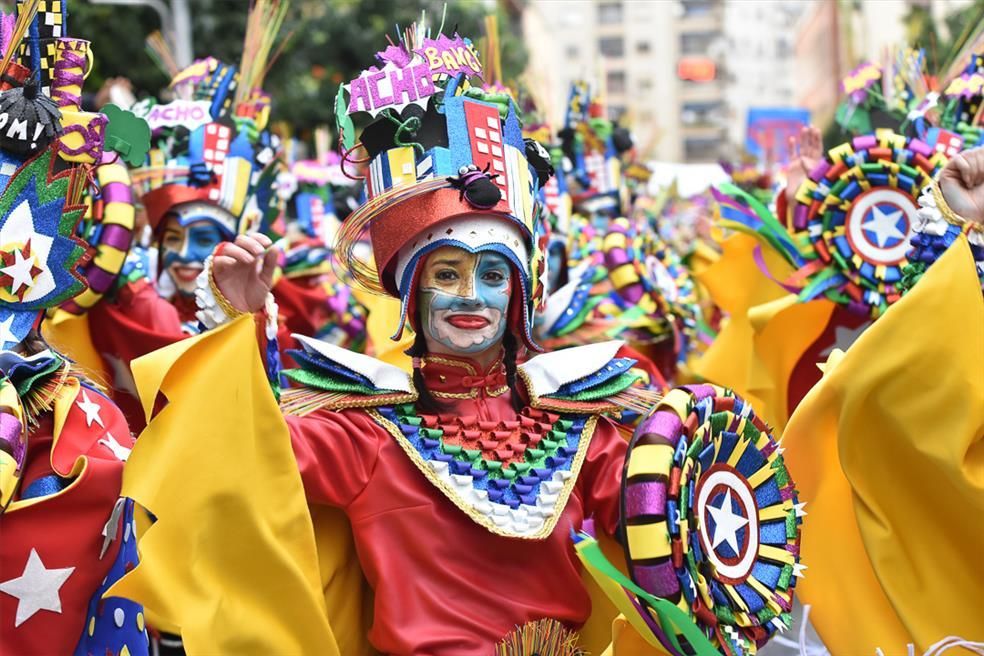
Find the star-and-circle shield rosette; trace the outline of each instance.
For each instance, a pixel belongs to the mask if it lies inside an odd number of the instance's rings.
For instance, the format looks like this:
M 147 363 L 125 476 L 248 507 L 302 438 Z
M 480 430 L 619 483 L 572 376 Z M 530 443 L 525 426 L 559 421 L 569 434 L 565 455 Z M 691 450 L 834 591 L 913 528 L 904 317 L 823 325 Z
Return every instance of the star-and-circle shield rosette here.
M 919 139 L 906 137 L 885 129 L 855 138 L 830 150 L 797 191 L 792 212 L 793 228 L 799 238 L 811 245 L 817 257 L 810 263 L 804 297 L 811 298 L 825 296 L 862 314 L 877 317 L 900 297 L 902 270 L 906 266 L 916 223 L 916 200 L 920 191 L 946 163 L 946 156 Z
M 626 561 L 632 581 L 649 595 L 669 601 L 685 612 L 716 648 L 724 654 L 753 654 L 777 631 L 788 629 L 796 578 L 800 575 L 799 555 L 802 507 L 778 446 L 769 429 L 744 400 L 725 389 L 707 384 L 673 389 L 637 428 L 626 456 L 622 492 L 622 516 Z M 660 637 L 659 613 L 637 594 L 634 601 L 644 619 Z M 660 639 L 672 654 L 686 654 L 686 638 L 681 633 L 674 637 L 684 650 L 675 649 L 663 634 Z

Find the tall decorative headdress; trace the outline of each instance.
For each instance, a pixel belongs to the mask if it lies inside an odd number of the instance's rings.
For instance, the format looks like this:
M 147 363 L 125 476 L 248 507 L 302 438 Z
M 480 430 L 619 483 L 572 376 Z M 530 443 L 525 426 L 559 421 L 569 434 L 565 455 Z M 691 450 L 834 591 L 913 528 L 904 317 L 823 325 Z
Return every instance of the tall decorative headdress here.
M 64 304 L 87 288 L 87 273 L 80 269 L 91 254 L 76 232 L 85 208 L 81 202 L 86 178 L 79 169 L 101 160 L 109 147 L 120 153 L 139 150 L 130 115 L 112 124 L 104 114 L 82 112 L 79 105 L 85 65 L 88 42 L 64 37 L 65 2 L 43 4 L 35 0 L 19 2 L 17 16 L 0 15 L 0 205 L 0 445 L 0 513 L 15 493 L 26 457 L 27 424 L 43 401 L 25 395 L 35 380 L 65 365 L 61 358 L 49 352 L 26 356 L 17 348 L 40 323 L 46 310 Z
M 619 216 L 627 204 L 626 189 L 623 183 L 622 165 L 619 156 L 633 146 L 627 129 L 618 126 L 606 117 L 604 105 L 585 80 L 572 83 L 565 119 L 565 126 L 560 132 L 564 153 L 573 166 L 569 176 L 569 185 L 575 204 L 583 212 L 606 215 L 613 218 Z
M 907 136 L 916 137 L 947 157 L 951 157 L 962 150 L 984 145 L 984 21 L 984 10 L 979 10 L 977 20 L 971 20 L 956 42 L 948 62 L 940 66 L 940 71 L 929 71 L 925 50 L 900 46 L 887 53 L 881 62 L 863 62 L 850 72 L 841 83 L 845 98 L 838 108 L 836 118 L 841 127 L 855 136 L 873 132 L 877 128 L 890 127 Z
M 346 220 L 339 234 L 337 254 L 356 282 L 369 290 L 402 298 L 400 335 L 412 307 L 418 267 L 426 253 L 450 244 L 474 252 L 497 251 L 514 265 L 523 295 L 511 313 L 528 348 L 535 348 L 530 329 L 533 310 L 543 292 L 538 278 L 543 265 L 534 234 L 540 209 L 536 193 L 549 175 L 549 157 L 537 143 L 523 139 L 518 109 L 506 90 L 487 91 L 471 86 L 469 79 L 482 75 L 482 65 L 471 42 L 461 36 L 438 34 L 435 39 L 416 25 L 407 30 L 398 44 L 376 54 L 378 65 L 367 70 L 339 91 L 335 109 L 345 153 L 342 159 L 349 159 L 354 149 L 352 113 L 366 112 L 375 118 L 361 133 L 360 144 L 367 154 L 365 182 L 368 201 Z M 354 252 L 368 231 L 375 262 L 360 260 Z
M 183 225 L 204 219 L 214 222 L 227 237 L 258 228 L 274 199 L 273 186 L 276 175 L 270 166 L 275 154 L 275 140 L 266 129 L 269 121 L 270 97 L 260 89 L 264 74 L 288 5 L 278 0 L 256 2 L 249 14 L 242 60 L 238 68 L 210 57 L 197 61 L 174 75 L 170 87 L 177 98 L 166 104 L 159 104 L 151 99 L 138 104 L 133 111 L 145 118 L 153 131 L 153 146 L 144 165 L 133 172 L 133 180 L 147 212 L 149 223 L 156 229 L 168 213 L 173 213 Z M 183 211 L 172 211 L 182 205 Z

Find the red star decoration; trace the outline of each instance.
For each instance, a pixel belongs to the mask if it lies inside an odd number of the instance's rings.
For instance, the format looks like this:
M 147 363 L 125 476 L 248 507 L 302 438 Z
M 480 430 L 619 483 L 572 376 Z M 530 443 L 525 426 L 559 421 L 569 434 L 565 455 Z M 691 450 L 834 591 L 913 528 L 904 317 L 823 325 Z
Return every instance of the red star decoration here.
M 14 248 L 9 251 L 0 251 L 0 269 L 13 265 L 15 262 L 15 253 L 18 249 Z M 6 289 L 10 294 L 13 282 L 13 278 L 10 275 L 0 271 L 0 286 Z M 28 239 L 23 248 L 19 252 L 23 259 L 31 258 L 30 239 Z M 38 267 L 35 262 L 32 266 L 30 273 L 32 280 L 36 280 L 37 278 L 44 270 Z M 22 287 L 15 295 L 19 300 L 23 300 L 23 297 L 32 287 Z

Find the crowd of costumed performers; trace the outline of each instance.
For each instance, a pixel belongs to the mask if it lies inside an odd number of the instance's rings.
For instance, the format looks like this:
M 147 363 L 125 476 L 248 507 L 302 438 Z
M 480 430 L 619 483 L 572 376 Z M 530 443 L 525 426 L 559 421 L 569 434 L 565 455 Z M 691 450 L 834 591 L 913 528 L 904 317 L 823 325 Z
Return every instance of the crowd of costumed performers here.
M 279 279 L 275 275 L 274 294 L 280 312 L 282 328 L 278 338 L 281 352 L 300 347 L 289 335 L 296 333 L 327 341 L 354 351 L 364 352 L 367 348 L 366 309 L 353 295 L 348 281 L 339 279 L 335 272 L 333 247 L 340 224 L 359 203 L 361 191 L 356 179 L 343 172 L 340 155 L 330 150 L 330 134 L 327 128 L 317 128 L 314 134 L 314 159 L 300 159 L 303 144 L 295 140 L 288 141 L 284 159 L 285 168 L 277 177 L 278 195 L 287 203 L 279 224 L 263 232 L 279 236 L 277 246 L 283 253 Z
M 334 251 L 342 279 L 366 292 L 389 295 L 399 304 L 392 339 L 408 338 L 409 369 L 296 333 L 287 389 L 270 385 L 269 361 L 257 347 L 257 326 L 268 323 L 275 258 L 273 240 L 255 231 L 213 250 L 196 282 L 197 318 L 211 329 L 131 363 L 144 410 L 154 415 L 130 458 L 125 492 L 157 519 L 141 539 L 141 563 L 113 591 L 146 604 L 179 629 L 187 652 L 489 654 L 577 653 L 580 648 L 618 653 L 752 653 L 789 622 L 801 534 L 796 490 L 768 426 L 732 391 L 704 383 L 673 389 L 649 376 L 622 340 L 598 339 L 544 352 L 535 319 L 545 300 L 548 243 L 540 196 L 555 170 L 549 151 L 524 135 L 519 109 L 503 85 L 482 82 L 482 62 L 470 40 L 414 25 L 376 56 L 375 65 L 343 87 L 336 102 L 343 164 L 362 160 L 366 200 L 339 226 Z M 624 206 L 612 149 L 619 129 L 591 116 L 571 119 L 566 135 L 588 165 L 611 167 L 599 195 L 589 179 L 576 199 L 599 236 L 583 259 L 607 267 L 602 238 Z M 687 324 L 655 301 L 645 311 L 659 314 L 675 351 Z M 347 533 L 318 528 L 332 508 L 348 518 Z M 370 90 L 382 75 L 402 83 L 403 93 L 383 96 Z M 637 247 L 659 262 L 658 246 Z M 426 57 L 436 49 L 469 56 Z M 663 276 L 653 263 L 638 276 Z M 633 252 L 628 223 L 624 252 Z
M 102 260 L 110 265 L 97 282 L 107 281 L 100 295 L 89 294 L 71 309 L 81 320 L 60 322 L 52 338 L 80 345 L 94 369 L 111 382 L 111 393 L 138 432 L 146 423 L 130 369 L 131 360 L 207 329 L 196 317 L 196 280 L 214 249 L 257 229 L 283 240 L 274 272 L 275 303 L 283 306 L 279 314 L 272 305 L 264 350 L 272 382 L 278 383 L 280 349 L 291 349 L 293 331 L 365 349 L 364 310 L 331 273 L 331 240 L 338 223 L 331 189 L 339 188 L 339 207 L 349 211 L 353 193 L 343 181 L 337 159 L 293 160 L 297 148 L 288 148 L 268 128 L 272 100 L 261 88 L 268 58 L 288 5 L 267 3 L 250 13 L 241 63 L 237 67 L 208 56 L 183 70 L 173 70 L 166 103 L 147 98 L 132 108 L 151 127 L 150 147 L 142 161 L 131 161 L 130 171 L 117 162 L 95 169 L 105 180 L 96 206 L 104 212 L 139 204 L 148 228 L 131 241 L 133 207 L 126 233 L 118 227 L 100 237 L 113 251 Z
M 19 0 L 0 30 L 0 656 L 190 654 L 729 656 L 983 653 L 979 516 L 984 503 L 984 20 L 967 27 L 941 70 L 929 71 L 922 50 L 900 47 L 849 72 L 835 120 L 850 139 L 828 148 L 814 126 L 802 129 L 785 169 L 762 170 L 750 158 L 725 168 L 730 180 L 692 198 L 652 185 L 644 151 L 588 81 L 575 81 L 557 112 L 537 78 L 503 79 L 497 20 L 489 16 L 481 42 L 420 20 L 390 37 L 334 98 L 335 125 L 303 133 L 272 121 L 275 100 L 262 87 L 280 46 L 287 1 L 255 0 L 243 12 L 246 32 L 238 65 L 208 56 L 180 69 L 157 37 L 151 45 L 172 83 L 156 98 L 84 108 L 83 85 L 93 65 L 93 43 L 69 36 L 66 0 Z
M 548 299 L 538 321 L 540 338 L 551 348 L 596 342 L 618 337 L 647 370 L 657 388 L 687 377 L 688 363 L 702 348 L 701 328 L 705 326 L 698 290 L 677 249 L 670 245 L 660 231 L 667 199 L 652 199 L 642 193 L 648 180 L 648 169 L 634 161 L 634 148 L 630 132 L 605 117 L 604 105 L 585 81 L 572 84 L 563 130 L 551 151 L 557 176 L 546 184 L 542 194 L 548 237 Z

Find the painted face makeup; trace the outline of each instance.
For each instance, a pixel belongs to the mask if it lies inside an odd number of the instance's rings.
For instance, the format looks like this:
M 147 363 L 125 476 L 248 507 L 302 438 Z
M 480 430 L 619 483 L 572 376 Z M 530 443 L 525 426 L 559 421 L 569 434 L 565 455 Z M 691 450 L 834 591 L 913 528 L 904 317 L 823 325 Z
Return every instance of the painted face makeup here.
M 511 269 L 509 261 L 503 255 L 489 252 L 474 254 L 457 247 L 445 246 L 433 251 L 423 263 L 419 283 L 420 294 L 419 301 L 424 334 L 428 341 L 438 345 L 447 353 L 477 354 L 499 344 L 505 332 L 507 312 L 511 293 Z
M 194 295 L 196 278 L 203 270 L 205 260 L 220 242 L 224 241 L 221 230 L 213 222 L 206 220 L 196 221 L 182 227 L 176 217 L 170 217 L 165 225 L 161 246 L 161 270 L 169 276 L 180 294 L 190 296 Z

